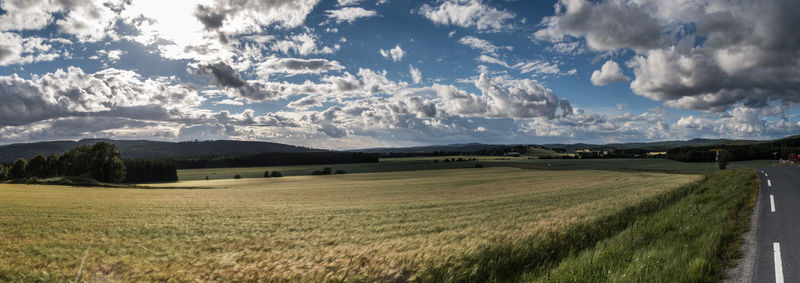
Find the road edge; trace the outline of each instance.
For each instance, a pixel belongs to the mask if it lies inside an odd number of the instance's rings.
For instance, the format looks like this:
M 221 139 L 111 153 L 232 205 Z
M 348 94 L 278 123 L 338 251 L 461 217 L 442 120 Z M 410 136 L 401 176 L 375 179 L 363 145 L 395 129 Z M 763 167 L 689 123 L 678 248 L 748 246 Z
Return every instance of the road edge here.
M 756 201 L 750 220 L 750 226 L 748 230 L 741 235 L 742 239 L 742 243 L 739 250 L 742 252 L 742 257 L 738 259 L 735 266 L 725 271 L 725 275 L 722 282 L 729 283 L 753 282 L 753 273 L 755 261 L 757 232 L 758 232 L 761 204 L 762 206 L 761 195 L 761 169 L 756 169 L 758 176 L 758 189 Z

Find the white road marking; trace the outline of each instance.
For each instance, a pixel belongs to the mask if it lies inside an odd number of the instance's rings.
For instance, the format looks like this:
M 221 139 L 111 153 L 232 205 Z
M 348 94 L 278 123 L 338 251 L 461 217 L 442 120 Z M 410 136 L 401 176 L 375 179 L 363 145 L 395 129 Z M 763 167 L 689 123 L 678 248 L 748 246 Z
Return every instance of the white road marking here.
M 776 283 L 783 283 L 784 281 L 782 267 L 781 255 L 780 250 L 780 244 L 774 241 L 773 245 L 774 255 L 775 269 L 775 273 Z
M 765 172 L 763 173 L 766 175 L 764 176 L 769 177 L 767 173 Z
M 775 212 L 774 196 L 772 195 L 770 195 L 770 202 L 771 208 L 771 212 Z
M 768 180 L 767 184 L 768 182 L 768 187 L 771 187 L 771 180 L 768 179 L 767 182 Z

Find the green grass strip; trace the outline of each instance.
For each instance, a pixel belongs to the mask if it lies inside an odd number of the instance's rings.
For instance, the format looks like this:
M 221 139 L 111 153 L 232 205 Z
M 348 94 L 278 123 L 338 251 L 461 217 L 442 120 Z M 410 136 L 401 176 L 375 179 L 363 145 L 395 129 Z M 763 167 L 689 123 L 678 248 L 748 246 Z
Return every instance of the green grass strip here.
M 757 197 L 757 174 L 752 170 L 730 170 L 711 174 L 693 188 L 691 194 L 674 205 L 638 220 L 615 236 L 601 241 L 594 247 L 572 255 L 561 261 L 559 265 L 548 272 L 532 272 L 520 277 L 518 281 L 557 282 L 710 282 L 722 279 L 723 269 L 739 256 L 740 236 L 749 226 L 749 217 Z
M 552 232 L 544 233 L 510 243 L 499 240 L 480 248 L 466 251 L 445 261 L 425 266 L 410 277 L 409 281 L 432 282 L 474 282 L 497 281 L 503 282 L 520 278 L 520 274 L 525 271 L 536 274 L 544 272 L 555 266 L 563 259 L 571 255 L 592 247 L 602 240 L 616 235 L 634 223 L 638 218 L 652 214 L 669 207 L 687 196 L 703 189 L 708 182 L 717 180 L 707 177 L 700 181 L 684 186 L 622 209 L 617 213 L 588 222 L 574 225 Z

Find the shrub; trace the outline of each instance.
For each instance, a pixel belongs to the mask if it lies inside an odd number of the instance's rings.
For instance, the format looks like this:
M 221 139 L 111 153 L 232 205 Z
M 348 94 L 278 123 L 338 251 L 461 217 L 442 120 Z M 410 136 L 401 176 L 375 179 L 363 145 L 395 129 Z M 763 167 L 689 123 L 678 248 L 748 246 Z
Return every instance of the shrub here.
M 336 174 L 346 174 L 346 171 L 339 169 L 341 170 L 337 170 L 333 173 Z
M 477 164 L 476 163 L 475 168 L 484 168 L 484 165 L 482 164 Z
M 282 177 L 282 173 L 279 171 L 272 171 L 271 176 L 272 177 Z
M 205 180 L 209 180 L 209 177 L 207 176 L 205 176 Z
M 332 168 L 328 167 L 324 167 L 322 171 L 317 170 L 317 171 L 312 172 L 312 175 L 329 175 L 333 174 L 333 172 Z
M 238 174 L 233 177 L 235 179 L 241 179 L 242 177 L 242 176 Z
M 266 178 L 269 178 L 270 176 L 270 172 L 267 170 L 265 171 L 263 176 Z
M 723 150 L 719 152 L 719 156 L 718 165 L 720 170 L 724 170 L 727 168 L 728 162 L 732 159 L 732 155 L 730 151 L 724 150 Z

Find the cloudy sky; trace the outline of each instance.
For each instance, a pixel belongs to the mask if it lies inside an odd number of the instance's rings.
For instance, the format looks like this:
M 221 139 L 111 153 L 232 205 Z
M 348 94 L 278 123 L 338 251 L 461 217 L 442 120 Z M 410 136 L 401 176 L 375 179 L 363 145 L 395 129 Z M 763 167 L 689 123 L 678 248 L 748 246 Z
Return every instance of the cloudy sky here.
M 800 133 L 800 23 L 800 0 L 731 1 L 719 0 L 512 1 L 508 0 L 217 0 L 195 1 L 136 0 L 0 0 L 0 144 L 95 137 L 178 141 L 216 139 L 259 140 L 337 149 L 473 142 L 493 143 L 620 142 L 705 138 L 767 139 Z

